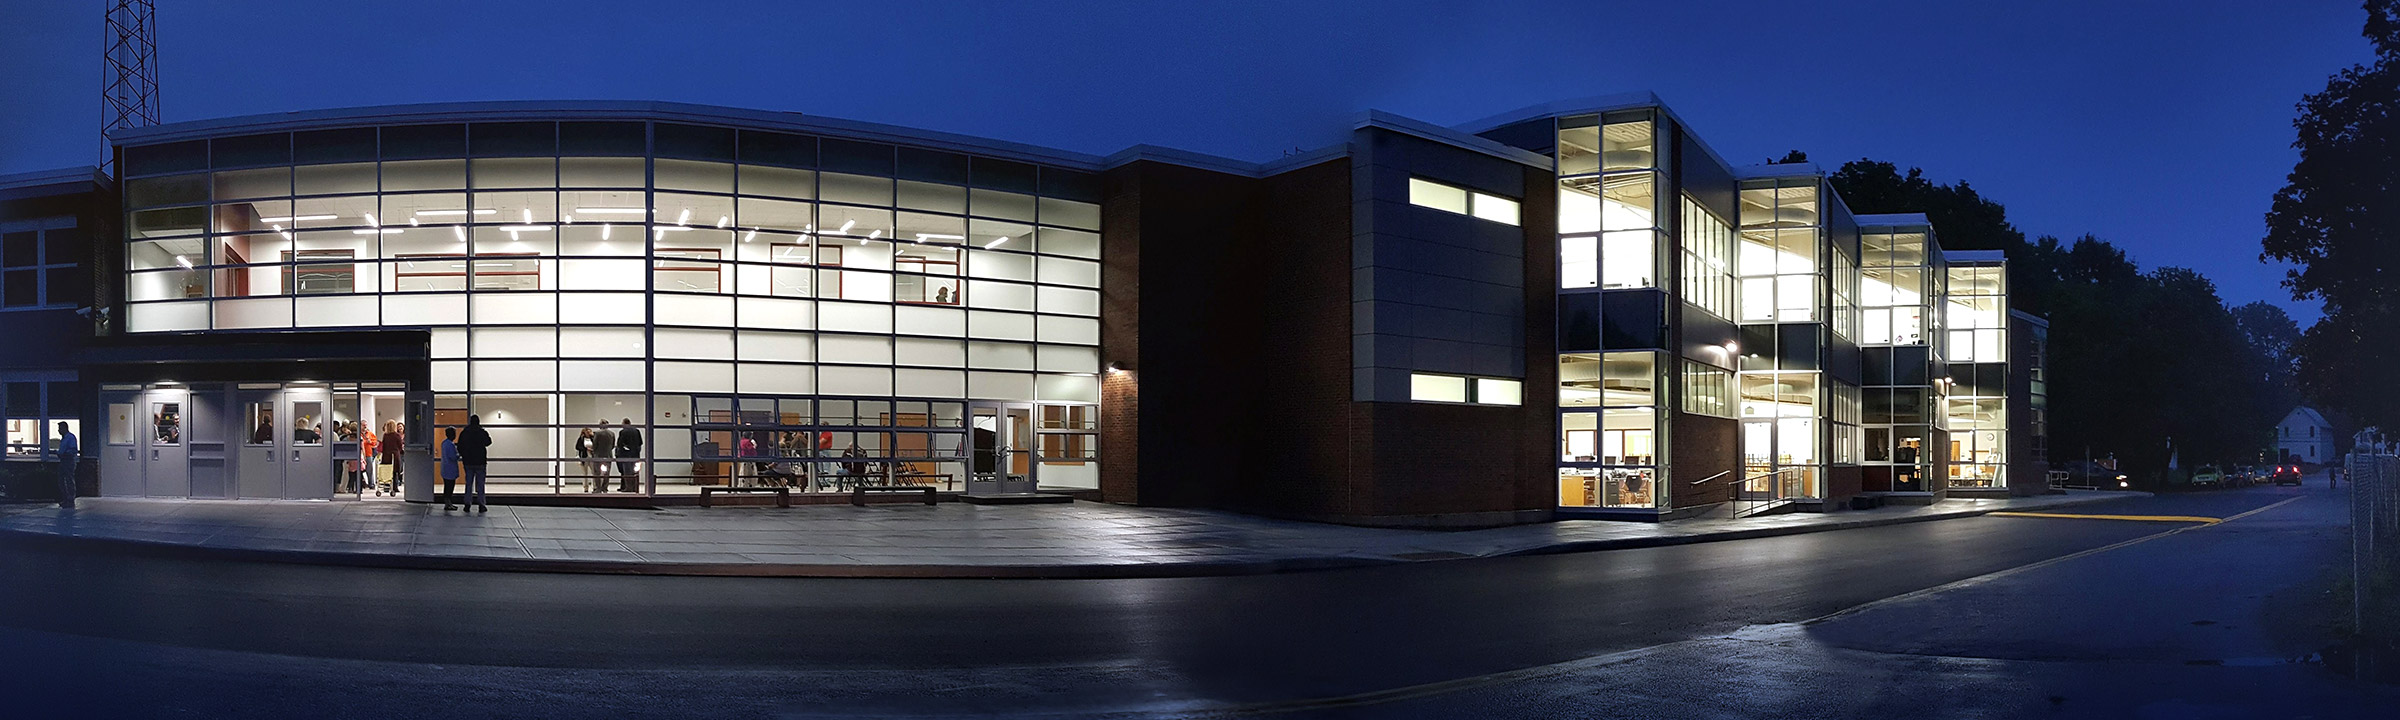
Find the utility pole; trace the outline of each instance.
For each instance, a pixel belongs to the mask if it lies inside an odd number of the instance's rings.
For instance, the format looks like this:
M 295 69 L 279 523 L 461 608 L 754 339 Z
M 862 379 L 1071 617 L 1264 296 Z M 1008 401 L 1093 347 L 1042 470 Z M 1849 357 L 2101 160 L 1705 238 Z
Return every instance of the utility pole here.
M 106 15 L 104 42 L 102 168 L 104 173 L 114 175 L 117 171 L 113 154 L 108 144 L 108 136 L 120 130 L 153 125 L 159 123 L 159 102 L 156 71 L 156 33 L 154 4 L 149 0 L 112 0 Z

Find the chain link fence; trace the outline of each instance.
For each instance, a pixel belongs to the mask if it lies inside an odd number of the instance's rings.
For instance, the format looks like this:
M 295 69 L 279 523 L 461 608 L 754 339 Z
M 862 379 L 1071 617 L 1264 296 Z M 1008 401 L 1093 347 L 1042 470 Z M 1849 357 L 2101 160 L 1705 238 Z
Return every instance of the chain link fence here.
M 2343 475 L 2351 481 L 2351 521 L 2353 552 L 2351 586 L 2353 606 L 2352 627 L 2368 648 L 2388 647 L 2400 638 L 2400 456 L 2390 455 L 2350 454 L 2346 459 Z M 2369 652 L 2366 658 L 2380 654 Z

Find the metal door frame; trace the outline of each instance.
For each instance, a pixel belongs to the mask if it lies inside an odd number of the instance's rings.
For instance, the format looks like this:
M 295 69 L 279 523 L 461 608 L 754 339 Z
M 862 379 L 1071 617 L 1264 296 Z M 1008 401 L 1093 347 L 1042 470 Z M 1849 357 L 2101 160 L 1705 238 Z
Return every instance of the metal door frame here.
M 285 419 L 277 429 L 284 451 L 290 462 L 285 468 L 285 499 L 331 500 L 338 476 L 333 461 L 331 430 L 326 418 L 330 413 L 332 395 L 329 386 L 321 385 L 292 386 L 287 384 L 279 393 L 278 410 Z M 299 418 L 298 405 L 315 401 L 317 407 L 315 428 L 320 435 L 317 445 L 307 446 L 298 444 L 293 419 Z
M 146 445 L 144 438 L 151 432 L 149 418 L 143 414 L 147 404 L 146 394 L 137 390 L 111 390 L 100 392 L 98 399 L 102 426 L 96 439 L 101 448 L 100 473 L 100 493 L 104 496 L 147 496 L 147 484 L 141 457 Z M 130 409 L 123 423 L 133 426 L 128 435 L 133 441 L 126 443 L 112 442 L 118 423 L 111 415 L 115 404 L 127 405 Z M 133 492 L 125 492 L 127 483 L 131 484 Z
M 143 496 L 186 498 L 190 493 L 189 461 L 191 417 L 190 390 L 179 387 L 152 387 L 140 392 L 144 431 L 139 441 Z M 156 424 L 161 405 L 172 404 L 176 410 L 172 444 L 161 442 Z M 178 491 L 163 494 L 166 489 Z
M 233 497 L 246 500 L 263 499 L 283 499 L 289 496 L 290 474 L 285 458 L 290 451 L 290 431 L 282 420 L 289 417 L 283 388 L 237 388 L 231 391 L 227 425 L 235 430 L 228 442 L 228 456 L 236 458 L 234 464 Z M 256 435 L 250 411 L 252 406 L 263 401 L 273 415 L 268 422 L 268 442 L 263 445 L 252 442 Z M 261 475 L 260 487 L 254 491 L 249 480 L 254 472 Z

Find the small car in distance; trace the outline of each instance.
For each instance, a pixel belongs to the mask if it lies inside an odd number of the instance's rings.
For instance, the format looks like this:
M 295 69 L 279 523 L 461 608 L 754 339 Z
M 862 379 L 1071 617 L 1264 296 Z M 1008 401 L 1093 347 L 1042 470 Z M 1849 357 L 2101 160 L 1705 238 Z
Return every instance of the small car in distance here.
M 2286 464 L 2273 467 L 2271 477 L 2274 484 L 2278 486 L 2287 485 L 2298 486 L 2302 485 L 2302 476 L 2297 465 Z
M 2226 481 L 2226 475 L 2215 465 L 2203 465 L 2192 473 L 2189 478 L 2189 483 L 2194 486 L 2222 486 Z

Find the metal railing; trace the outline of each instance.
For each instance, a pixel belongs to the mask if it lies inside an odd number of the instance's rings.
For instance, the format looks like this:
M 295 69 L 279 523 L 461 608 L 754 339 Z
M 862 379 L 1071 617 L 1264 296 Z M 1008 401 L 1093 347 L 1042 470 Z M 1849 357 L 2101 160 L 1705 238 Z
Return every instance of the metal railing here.
M 1739 518 L 1752 516 L 1793 500 L 1783 496 L 1782 489 L 1774 479 L 1786 473 L 1802 471 L 1812 469 L 1805 467 L 1793 467 L 1745 477 L 1743 481 L 1735 486 L 1734 497 L 1734 517 Z M 1754 493 L 1748 490 L 1751 484 L 1761 480 L 1768 480 L 1767 489 L 1762 493 Z

